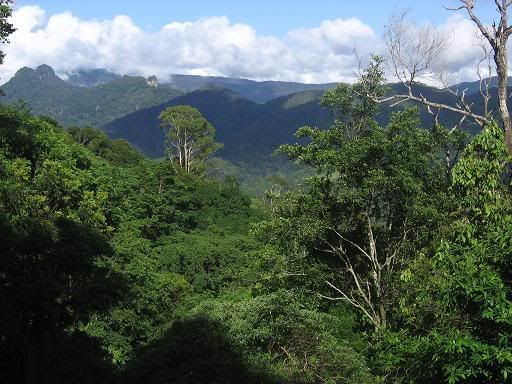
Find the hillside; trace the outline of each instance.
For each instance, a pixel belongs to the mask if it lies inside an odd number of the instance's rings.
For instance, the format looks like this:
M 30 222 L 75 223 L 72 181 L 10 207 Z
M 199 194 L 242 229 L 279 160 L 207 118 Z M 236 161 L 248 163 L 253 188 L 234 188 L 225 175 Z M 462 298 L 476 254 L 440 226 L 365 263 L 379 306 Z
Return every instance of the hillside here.
M 111 138 L 123 138 L 127 140 L 148 156 L 158 157 L 163 155 L 163 135 L 159 125 L 158 116 L 166 107 L 184 104 L 196 107 L 217 129 L 217 141 L 222 142 L 225 146 L 217 155 L 234 162 L 257 163 L 270 159 L 272 153 L 282 144 L 295 142 L 294 134 L 298 128 L 305 125 L 326 128 L 332 123 L 332 116 L 319 105 L 324 91 L 305 91 L 277 98 L 263 104 L 257 104 L 227 89 L 204 89 L 181 96 L 160 105 L 134 112 L 105 125 L 104 130 Z M 419 92 L 434 101 L 453 104 L 455 101 L 453 95 L 431 87 L 419 86 Z M 381 124 L 387 124 L 392 113 L 415 104 L 406 102 L 389 109 L 389 102 L 375 118 Z M 439 120 L 447 126 L 453 126 L 458 120 L 458 115 L 442 112 Z M 420 115 L 424 127 L 431 127 L 433 123 L 432 117 L 425 108 L 420 107 Z M 478 105 L 479 94 L 473 94 L 467 98 Z M 399 84 L 391 84 L 391 92 L 401 92 Z M 477 127 L 467 124 L 465 128 L 473 132 Z
M 181 90 L 188 92 L 211 87 L 219 87 L 229 89 L 252 101 L 259 103 L 264 103 L 276 98 L 300 92 L 317 90 L 324 91 L 335 87 L 337 83 L 315 84 L 306 84 L 293 82 L 273 81 L 267 81 L 259 82 L 247 79 L 205 76 L 181 75 L 171 75 L 170 80 L 171 85 Z
M 172 84 L 161 84 L 153 77 L 146 79 L 141 77 L 119 76 L 104 70 L 81 70 L 64 80 L 57 76 L 51 67 L 43 65 L 35 69 L 23 68 L 2 88 L 6 95 L 1 99 L 9 104 L 22 98 L 35 114 L 53 117 L 64 125 L 90 126 L 103 127 L 112 138 L 124 138 L 149 156 L 158 157 L 163 156 L 163 136 L 159 126 L 158 117 L 161 111 L 169 106 L 187 104 L 198 108 L 217 129 L 217 140 L 225 144 L 219 155 L 231 161 L 249 163 L 259 163 L 270 156 L 281 144 L 295 141 L 293 134 L 300 126 L 307 125 L 327 128 L 333 119 L 318 104 L 326 87 L 332 87 L 333 83 L 320 85 L 279 82 L 258 82 L 242 79 L 176 75 L 172 76 Z M 418 91 L 429 99 L 453 105 L 456 101 L 453 95 L 432 87 L 418 85 Z M 413 103 L 402 103 L 392 109 L 383 106 L 383 113 L 375 117 L 382 124 L 387 124 L 392 111 L 400 110 Z M 440 116 L 441 121 L 449 127 L 457 122 L 458 116 L 443 112 Z M 432 118 L 424 108 L 419 108 L 424 126 L 432 126 Z M 468 100 L 477 106 L 481 105 L 479 92 L 468 95 Z M 399 84 L 390 84 L 391 92 L 396 93 L 404 92 Z M 474 90 L 478 83 L 463 83 L 459 86 Z M 467 126 L 473 131 L 477 127 Z
M 123 76 L 107 83 L 91 87 L 83 87 L 69 83 L 57 76 L 52 68 L 46 65 L 41 65 L 34 70 L 26 67 L 19 70 L 13 78 L 1 87 L 5 95 L 0 100 L 5 103 L 11 104 L 20 100 L 24 100 L 35 115 L 46 115 L 54 118 L 64 125 L 95 126 L 101 126 L 115 119 L 134 111 L 162 103 L 177 96 L 181 93 L 169 85 L 156 85 L 141 77 Z M 80 82 L 79 77 L 75 81 Z
M 163 156 L 163 135 L 159 125 L 158 116 L 166 107 L 178 105 L 190 105 L 199 109 L 204 116 L 213 124 L 217 131 L 216 139 L 224 144 L 224 149 L 218 152 L 220 156 L 233 161 L 257 161 L 268 157 L 280 144 L 289 142 L 293 140 L 293 134 L 301 125 L 311 125 L 327 127 L 331 120 L 327 112 L 318 105 L 322 92 L 316 91 L 296 94 L 279 98 L 265 104 L 258 104 L 244 98 L 229 90 L 221 89 L 208 89 L 193 92 L 173 99 L 166 103 L 132 113 L 108 124 L 104 128 L 105 132 L 112 138 L 124 138 L 148 155 L 154 157 Z

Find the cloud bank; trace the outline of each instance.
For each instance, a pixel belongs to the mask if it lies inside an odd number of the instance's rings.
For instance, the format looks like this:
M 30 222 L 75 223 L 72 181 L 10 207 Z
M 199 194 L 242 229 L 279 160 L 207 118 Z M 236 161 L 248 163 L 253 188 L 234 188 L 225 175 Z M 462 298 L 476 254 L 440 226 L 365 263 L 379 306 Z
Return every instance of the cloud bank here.
M 23 6 L 13 13 L 13 22 L 17 30 L 11 37 L 11 44 L 4 47 L 7 56 L 4 64 L 0 69 L 1 82 L 7 81 L 22 66 L 34 67 L 44 63 L 53 67 L 62 76 L 86 68 L 104 68 L 117 73 L 147 76 L 154 75 L 163 80 L 173 73 L 240 77 L 258 80 L 282 80 L 312 83 L 327 82 L 353 81 L 358 62 L 354 54 L 354 48 L 360 57 L 368 57 L 370 52 L 379 52 L 381 48 L 380 38 L 371 27 L 357 18 L 326 20 L 316 28 L 290 30 L 282 40 L 272 36 L 259 35 L 250 25 L 230 22 L 227 17 L 209 17 L 190 22 L 172 22 L 155 32 L 150 32 L 136 25 L 129 16 L 119 15 L 110 20 L 83 20 L 68 12 L 50 15 L 38 6 Z M 473 41 L 473 27 L 469 21 L 459 16 L 452 16 L 442 25 L 438 27 L 451 36 L 449 54 L 444 60 L 447 69 L 460 81 L 475 78 L 474 65 L 480 53 Z

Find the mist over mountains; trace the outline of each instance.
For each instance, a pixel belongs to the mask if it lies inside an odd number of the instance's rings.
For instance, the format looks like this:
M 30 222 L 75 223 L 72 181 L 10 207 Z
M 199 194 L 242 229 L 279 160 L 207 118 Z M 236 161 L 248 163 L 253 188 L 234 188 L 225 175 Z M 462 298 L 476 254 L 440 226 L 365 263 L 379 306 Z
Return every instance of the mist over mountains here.
M 312 84 L 278 81 L 264 81 L 260 82 L 241 78 L 190 75 L 176 74 L 171 74 L 168 78 L 163 80 L 157 79 L 159 83 L 171 86 L 183 92 L 190 92 L 207 88 L 223 88 L 231 90 L 250 100 L 259 103 L 264 103 L 278 97 L 285 96 L 293 93 L 306 91 L 319 90 L 323 91 L 335 87 L 337 83 Z M 92 87 L 110 82 L 121 78 L 122 76 L 103 69 L 91 69 L 89 70 L 82 70 L 67 76 L 67 80 L 70 84 L 82 87 Z
M 197 108 L 216 128 L 218 141 L 225 144 L 219 155 L 229 160 L 256 163 L 269 158 L 279 145 L 296 141 L 293 135 L 299 127 L 306 125 L 327 128 L 332 122 L 332 116 L 318 104 L 324 91 L 335 87 L 335 83 L 321 84 L 307 84 L 271 81 L 258 82 L 244 79 L 185 75 L 171 75 L 170 82 L 162 83 L 155 77 L 122 76 L 103 69 L 80 70 L 61 79 L 49 65 L 42 65 L 34 69 L 25 67 L 20 69 L 12 79 L 1 87 L 5 94 L 0 101 L 10 104 L 23 100 L 34 114 L 51 116 L 65 126 L 91 126 L 101 128 L 112 138 L 124 138 L 145 154 L 154 157 L 163 156 L 163 134 L 159 126 L 158 116 L 167 106 L 190 105 Z M 455 96 L 435 88 L 419 85 L 421 92 L 431 100 L 443 102 L 453 102 Z M 478 106 L 479 92 L 478 83 L 466 83 L 459 85 L 469 92 L 468 100 Z M 454 124 L 458 116 L 445 114 L 440 117 L 446 125 Z M 379 122 L 385 123 L 393 109 L 385 108 L 385 112 L 376 117 Z M 420 108 L 425 126 L 431 125 L 431 118 L 426 110 Z M 391 84 L 392 92 L 401 92 L 400 85 Z M 407 104 L 403 103 L 393 110 L 401 109 Z

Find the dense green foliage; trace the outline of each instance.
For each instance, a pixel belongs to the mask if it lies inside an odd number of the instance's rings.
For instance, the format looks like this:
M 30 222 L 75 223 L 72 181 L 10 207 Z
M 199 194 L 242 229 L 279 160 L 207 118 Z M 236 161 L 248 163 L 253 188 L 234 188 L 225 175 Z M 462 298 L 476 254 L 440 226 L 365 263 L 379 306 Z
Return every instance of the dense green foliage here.
M 69 127 L 67 131 L 75 141 L 88 149 L 96 155 L 108 161 L 114 165 L 122 165 L 135 164 L 144 157 L 130 145 L 126 140 L 122 139 L 110 140 L 105 133 L 97 129 L 89 127 L 83 128 L 73 127 Z M 59 124 L 54 121 L 55 125 Z
M 3 106 L 0 110 L 0 256 L 0 293 L 3 306 L 0 316 L 1 382 L 13 383 L 62 382 L 70 383 L 151 382 L 296 383 L 348 382 L 353 383 L 374 382 L 363 355 L 364 342 L 355 332 L 355 322 L 351 312 L 342 306 L 318 312 L 320 302 L 307 298 L 293 287 L 261 288 L 260 256 L 263 245 L 249 233 L 250 226 L 269 215 L 265 210 L 252 208 L 250 199 L 240 192 L 238 183 L 232 177 L 222 181 L 177 172 L 169 161 L 157 161 L 144 158 L 124 141 L 110 140 L 101 132 L 91 128 L 63 130 L 52 118 L 35 117 L 23 108 Z
M 512 371 L 511 325 L 512 301 L 510 281 L 510 262 L 512 249 L 511 234 L 511 195 L 504 177 L 506 154 L 502 130 L 496 125 L 490 125 L 464 151 L 463 157 L 453 170 L 452 192 L 456 198 L 454 209 L 454 219 L 439 243 L 431 251 L 431 255 L 420 254 L 403 272 L 398 283 L 403 291 L 397 316 L 402 326 L 381 340 L 384 351 L 379 353 L 379 362 L 402 382 L 429 382 L 446 380 L 450 383 L 498 383 L 505 382 Z M 397 364 L 408 367 L 408 372 L 394 370 Z
M 464 149 L 455 165 L 445 157 L 446 151 L 460 151 L 465 139 L 455 131 L 449 132 L 438 126 L 430 130 L 422 129 L 415 109 L 395 113 L 387 127 L 381 128 L 372 117 L 376 107 L 356 88 L 369 85 L 359 83 L 352 86 L 343 85 L 326 93 L 323 103 L 333 109 L 337 117 L 335 124 L 327 131 L 304 127 L 297 134 L 311 138 L 307 145 L 283 146 L 282 151 L 296 161 L 314 168 L 315 172 L 307 181 L 307 188 L 286 194 L 280 200 L 271 219 L 258 225 L 256 231 L 268 245 L 261 266 L 267 273 L 265 286 L 295 286 L 306 294 L 318 293 L 327 299 L 347 302 L 360 316 L 360 326 L 368 336 L 368 356 L 375 374 L 388 383 L 501 383 L 509 381 L 512 367 L 510 315 L 512 310 L 512 287 L 510 278 L 512 243 L 510 174 L 502 130 L 494 123 L 487 126 Z M 377 87 L 381 78 L 378 59 L 361 79 Z
M 440 151 L 447 143 L 442 128 L 431 131 L 421 128 L 418 111 L 413 109 L 395 113 L 387 127 L 381 128 L 373 118 L 378 106 L 363 96 L 359 84 L 351 86 L 342 85 L 326 93 L 322 103 L 331 108 L 337 118 L 334 125 L 327 131 L 303 126 L 297 133 L 297 137 L 309 137 L 310 141 L 307 145 L 285 145 L 280 150 L 291 158 L 314 169 L 314 173 L 306 182 L 306 188 L 285 195 L 276 210 L 273 220 L 261 224 L 258 231 L 274 249 L 273 254 L 287 256 L 282 262 L 296 276 L 317 263 L 316 273 L 305 273 L 315 279 L 309 282 L 314 287 L 322 280 L 332 289 L 322 294 L 335 300 L 345 300 L 355 307 L 368 322 L 379 331 L 388 328 L 392 309 L 396 305 L 394 287 L 390 282 L 401 266 L 407 263 L 412 249 L 420 249 L 432 242 L 432 235 L 445 219 L 446 207 L 450 200 L 446 193 L 448 186 L 447 168 Z M 375 67 L 369 69 L 364 78 L 371 82 L 384 93 L 382 85 L 383 75 L 377 62 Z
M 44 373 L 49 380 L 55 380 L 62 375 L 70 375 L 70 382 L 81 379 L 82 371 L 75 368 L 79 362 L 69 357 L 69 348 L 76 343 L 75 348 L 83 349 L 83 369 L 91 369 L 103 362 L 94 362 L 94 355 L 88 356 L 90 341 L 73 332 L 73 325 L 85 320 L 90 311 L 101 310 L 114 301 L 120 288 L 116 278 L 106 278 L 110 273 L 104 264 L 114 253 L 107 239 L 116 222 L 116 213 L 108 202 L 108 194 L 100 180 L 109 177 L 109 170 L 101 171 L 101 161 L 84 148 L 74 144 L 71 137 L 61 132 L 51 122 L 35 118 L 25 111 L 18 111 L 12 108 L 1 108 L 0 184 L 1 270 L 2 333 L 1 339 L 2 382 L 34 382 Z
M 259 169 L 260 186 L 266 193 L 262 201 L 243 193 L 235 174 L 248 181 L 252 172 L 219 159 L 203 163 L 215 145 L 213 128 L 198 108 L 233 129 L 246 118 L 257 122 L 259 111 L 267 108 L 274 127 L 285 108 L 292 114 L 317 101 L 316 93 L 295 95 L 259 106 L 226 91 L 212 90 L 184 96 L 149 111 L 160 114 L 170 145 L 199 153 L 202 167 L 177 167 L 178 151 L 162 161 L 146 158 L 123 139 L 112 139 L 96 128 L 62 127 L 53 117 L 37 117 L 21 105 L 0 107 L 0 382 L 11 383 L 266 383 L 270 384 L 461 383 L 503 383 L 512 380 L 512 199 L 510 165 L 501 130 L 494 121 L 469 141 L 462 133 L 437 125 L 424 129 L 419 109 L 407 108 L 382 118 L 379 105 L 364 95 L 370 87 L 373 94 L 386 95 L 381 59 L 375 56 L 357 84 L 341 84 L 325 93 L 320 104 L 331 113 L 329 130 L 306 126 L 297 130 L 295 143 L 282 145 L 278 152 L 297 164 L 287 167 L 306 179 L 299 183 L 276 168 Z M 246 116 L 214 110 L 217 95 L 248 112 Z M 35 75 L 53 81 L 53 71 L 43 67 Z M 196 100 L 199 108 L 172 105 L 183 100 Z M 198 146 L 187 149 L 182 139 L 194 139 Z M 262 129 L 259 136 L 272 132 Z
M 257 297 L 251 300 L 229 297 L 205 301 L 191 312 L 186 318 L 175 324 L 161 342 L 145 351 L 141 360 L 128 367 L 126 377 L 128 383 L 154 382 L 205 383 L 213 382 L 226 383 L 374 383 L 375 381 L 360 354 L 356 352 L 357 344 L 351 332 L 349 317 L 322 313 L 308 308 L 294 295 L 285 291 L 278 291 L 271 294 Z M 174 362 L 167 366 L 159 363 L 162 359 Z
M 292 157 L 314 168 L 316 172 L 307 182 L 308 190 L 293 193 L 285 198 L 278 209 L 278 221 L 270 224 L 271 228 L 282 227 L 277 237 L 277 243 L 290 250 L 283 242 L 283 236 L 296 236 L 303 233 L 305 238 L 295 238 L 308 257 L 329 259 L 334 273 L 328 280 L 336 286 L 349 284 L 353 280 L 352 269 L 357 270 L 359 281 L 369 285 L 376 301 L 368 304 L 364 295 L 357 289 L 348 289 L 347 295 L 363 307 L 369 320 L 377 327 L 386 327 L 386 319 L 393 304 L 392 289 L 386 281 L 394 272 L 395 267 L 404 262 L 412 247 L 424 247 L 431 239 L 427 234 L 444 220 L 447 184 L 446 169 L 443 159 L 438 155 L 440 146 L 436 132 L 430 132 L 420 128 L 416 110 L 409 110 L 395 115 L 387 128 L 383 129 L 375 126 L 353 138 L 346 138 L 344 125 L 327 131 L 304 128 L 299 131 L 299 135 L 310 135 L 312 142 L 306 146 L 286 146 L 281 149 Z M 378 276 L 368 276 L 376 272 Z M 336 258 L 329 257 L 332 253 Z

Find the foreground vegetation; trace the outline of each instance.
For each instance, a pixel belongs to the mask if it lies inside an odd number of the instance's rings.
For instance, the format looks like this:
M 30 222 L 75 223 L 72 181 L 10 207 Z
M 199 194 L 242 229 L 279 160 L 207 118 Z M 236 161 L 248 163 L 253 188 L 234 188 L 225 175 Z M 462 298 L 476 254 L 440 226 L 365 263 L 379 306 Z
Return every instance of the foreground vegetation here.
M 125 382 L 191 382 L 315 382 L 320 377 L 347 377 L 356 382 L 371 376 L 360 353 L 365 344 L 353 331 L 356 325 L 353 315 L 341 306 L 318 312 L 319 300 L 294 289 L 261 289 L 261 242 L 249 233 L 250 225 L 264 219 L 269 213 L 252 208 L 249 199 L 240 192 L 236 180 L 205 180 L 198 175 L 176 173 L 170 162 L 145 159 L 123 141 L 110 141 L 100 132 L 90 129 L 72 129 L 66 132 L 51 119 L 35 117 L 23 109 L 3 106 L 0 110 L 1 143 L 0 172 L 1 300 L 1 381 L 8 383 L 27 382 L 110 382 L 115 379 Z
M 490 31 L 473 14 L 474 0 L 459 1 L 493 48 L 498 74 L 500 127 L 484 104 L 485 115 L 476 115 L 458 105 L 459 112 L 482 125 L 482 130 L 471 140 L 456 129 L 422 126 L 418 109 L 408 108 L 381 119 L 378 102 L 388 98 L 380 58 L 375 57 L 355 85 L 340 85 L 324 94 L 321 105 L 331 111 L 331 128 L 300 127 L 296 144 L 281 146 L 279 153 L 296 164 L 290 167 L 301 181 L 276 173 L 254 183 L 252 173 L 210 156 L 222 145 L 216 142 L 215 129 L 199 111 L 187 105 L 170 105 L 160 116 L 167 148 L 165 161 L 145 158 L 125 140 L 113 140 L 94 128 L 63 127 L 50 117 L 36 117 L 21 105 L 0 107 L 0 383 L 130 383 L 241 383 L 338 384 L 393 383 L 508 383 L 512 377 L 512 255 L 511 124 L 507 104 L 507 40 L 512 31 L 508 24 L 509 1 L 495 1 L 502 21 Z M 177 95 L 175 89 L 151 87 L 144 79 L 123 79 L 84 93 L 86 99 L 59 113 L 75 123 L 91 122 L 91 113 L 104 122 L 126 114 L 130 108 L 153 105 Z M 417 64 L 396 72 L 410 93 L 396 97 L 442 110 L 455 108 L 414 95 L 418 68 L 428 68 Z M 25 69 L 19 74 L 44 80 L 70 97 L 75 92 L 44 65 L 36 72 Z M 0 0 L 0 43 L 5 43 L 14 29 L 9 22 L 13 1 Z M 423 33 L 412 57 L 421 61 L 438 48 Z M 105 110 L 96 109 L 97 96 L 113 102 L 119 92 L 128 95 L 130 104 L 108 104 Z M 37 94 L 18 75 L 19 90 L 43 103 L 47 93 Z M 263 202 L 243 193 L 236 175 L 254 191 L 265 189 Z M 387 34 L 414 42 L 398 22 Z M 393 38 L 390 52 L 401 59 L 404 45 Z M 300 117 L 293 109 L 295 96 L 284 102 L 290 116 Z M 255 125 L 252 131 L 266 143 L 269 136 Z M 249 105 L 245 118 L 256 118 L 257 110 Z M 223 112 L 220 121 L 238 122 Z M 271 124 L 283 125 L 275 111 Z M 210 97 L 205 104 L 216 111 Z M 427 56 L 416 51 L 427 46 Z M 396 67 L 410 61 L 394 60 Z
M 310 173 L 304 184 L 270 194 L 271 204 L 257 205 L 241 192 L 237 180 L 201 168 L 183 170 L 176 161 L 179 153 L 160 161 L 144 158 L 124 140 L 110 140 L 97 129 L 63 128 L 51 118 L 35 117 L 21 107 L 0 106 L 0 302 L 0 381 L 7 383 L 379 383 L 506 383 L 512 370 L 512 298 L 511 294 L 512 212 L 508 159 L 501 129 L 493 122 L 471 141 L 442 127 L 423 129 L 416 108 L 395 113 L 386 127 L 373 120 L 379 109 L 358 87 L 372 85 L 374 93 L 385 92 L 379 65 L 370 68 L 358 85 L 340 85 L 324 95 L 323 104 L 338 118 L 328 131 L 305 127 L 297 132 L 306 144 L 286 145 L 279 150 Z

